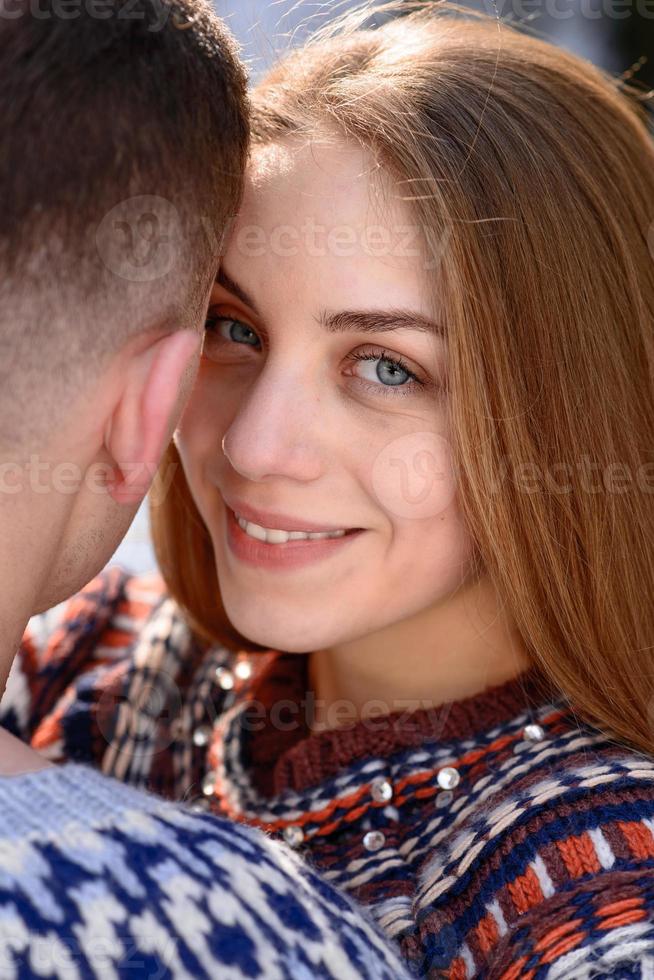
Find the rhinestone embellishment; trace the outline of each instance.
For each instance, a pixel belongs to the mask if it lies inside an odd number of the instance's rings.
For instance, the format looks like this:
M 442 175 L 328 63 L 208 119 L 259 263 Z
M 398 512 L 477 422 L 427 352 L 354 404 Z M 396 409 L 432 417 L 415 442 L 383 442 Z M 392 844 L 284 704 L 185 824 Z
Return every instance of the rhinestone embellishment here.
M 304 833 L 301 827 L 294 825 L 284 827 L 283 834 L 284 839 L 289 846 L 296 848 L 300 846 L 304 840 Z
M 212 729 L 207 726 L 202 726 L 195 729 L 192 736 L 193 744 L 197 747 L 204 747 L 209 743 Z
M 371 794 L 373 799 L 377 802 L 382 803 L 389 802 L 393 796 L 393 787 L 389 780 L 388 780 L 383 777 L 377 777 L 372 781 L 371 788 Z
M 385 842 L 385 837 L 384 833 L 378 830 L 374 830 L 366 833 L 363 839 L 363 846 L 367 851 L 374 852 L 382 848 Z
M 210 796 L 214 793 L 216 777 L 216 772 L 211 769 L 204 777 L 202 783 L 202 791 L 205 796 Z
M 234 687 L 234 676 L 231 671 L 223 667 L 218 667 L 215 672 L 216 678 L 221 689 L 228 691 Z
M 545 732 L 542 726 L 535 723 L 526 725 L 523 731 L 523 737 L 528 740 L 537 741 L 541 740 L 545 738 Z
M 457 786 L 460 781 L 460 776 L 457 770 L 452 767 L 444 767 L 438 772 L 437 779 L 438 785 L 443 789 L 451 789 Z
M 252 665 L 247 661 L 241 661 L 235 665 L 234 672 L 237 678 L 241 680 L 248 680 L 252 673 Z

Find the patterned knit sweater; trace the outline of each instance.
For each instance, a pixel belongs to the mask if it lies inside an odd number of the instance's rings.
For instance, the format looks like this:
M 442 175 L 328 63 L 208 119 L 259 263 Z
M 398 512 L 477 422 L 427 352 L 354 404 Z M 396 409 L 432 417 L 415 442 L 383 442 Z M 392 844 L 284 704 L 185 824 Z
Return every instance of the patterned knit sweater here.
M 359 978 L 395 980 L 404 969 L 386 941 L 351 902 L 316 875 L 288 848 L 262 833 L 135 790 L 82 765 L 70 764 L 0 780 L 0 978 L 54 977 L 75 980 L 92 977 L 209 978 L 213 980 Z
M 262 654 L 231 653 L 219 646 L 204 648 L 193 638 L 178 609 L 155 582 L 130 579 L 114 569 L 94 582 L 68 606 L 63 622 L 47 643 L 28 635 L 2 705 L 2 722 L 53 760 L 77 759 L 91 762 L 121 780 L 175 799 L 197 798 L 213 810 L 283 837 L 323 876 L 365 906 L 400 949 L 413 975 L 429 978 L 507 980 L 654 977 L 654 759 L 617 744 L 576 718 L 572 706 L 533 668 L 509 682 L 431 711 L 419 707 L 313 735 L 306 724 L 306 658 L 272 651 Z

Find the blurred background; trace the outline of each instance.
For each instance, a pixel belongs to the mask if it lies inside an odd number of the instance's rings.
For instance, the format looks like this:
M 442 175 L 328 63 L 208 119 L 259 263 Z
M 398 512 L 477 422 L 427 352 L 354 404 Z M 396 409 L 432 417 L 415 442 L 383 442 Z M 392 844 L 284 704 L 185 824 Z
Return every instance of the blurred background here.
M 654 88 L 654 0 L 471 0 L 466 5 L 497 15 L 504 21 L 519 27 L 523 25 L 532 33 L 551 40 L 642 88 L 644 93 Z M 289 46 L 300 42 L 312 30 L 340 12 L 360 4 L 355 0 L 230 0 L 216 0 L 215 8 L 228 24 L 242 46 L 243 54 L 254 81 Z M 143 505 L 127 537 L 112 560 L 135 573 L 151 572 L 156 566 L 150 542 L 147 508 Z
M 654 0 L 468 0 L 463 5 L 482 9 L 512 23 L 527 23 L 530 29 L 617 74 L 634 70 L 645 86 L 651 88 L 654 83 Z M 351 0 L 276 0 L 215 0 L 215 9 L 227 22 L 241 43 L 254 78 L 271 64 L 277 54 L 290 44 L 299 42 L 307 33 L 336 14 L 358 4 Z

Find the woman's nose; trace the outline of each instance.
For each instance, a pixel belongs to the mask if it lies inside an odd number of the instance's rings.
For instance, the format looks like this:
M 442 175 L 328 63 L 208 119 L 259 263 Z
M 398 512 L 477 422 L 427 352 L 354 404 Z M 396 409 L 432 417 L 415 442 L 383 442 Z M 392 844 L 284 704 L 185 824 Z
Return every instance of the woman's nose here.
M 314 386 L 296 379 L 284 378 L 260 376 L 232 421 L 222 440 L 222 450 L 233 468 L 246 479 L 259 482 L 272 477 L 282 477 L 302 481 L 316 480 L 323 473 L 325 456 L 323 439 L 326 430 L 325 421 L 320 412 L 320 401 Z

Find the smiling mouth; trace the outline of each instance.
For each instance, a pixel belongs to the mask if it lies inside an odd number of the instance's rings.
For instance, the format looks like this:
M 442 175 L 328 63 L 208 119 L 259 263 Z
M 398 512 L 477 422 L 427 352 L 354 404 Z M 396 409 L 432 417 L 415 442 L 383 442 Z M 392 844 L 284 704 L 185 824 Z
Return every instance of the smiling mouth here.
M 285 544 L 291 541 L 299 541 L 337 539 L 356 533 L 362 529 L 337 529 L 333 531 L 317 532 L 289 531 L 264 527 L 247 520 L 234 511 L 230 511 L 240 528 L 250 537 L 259 541 L 274 545 Z

